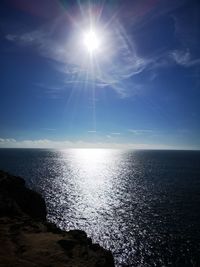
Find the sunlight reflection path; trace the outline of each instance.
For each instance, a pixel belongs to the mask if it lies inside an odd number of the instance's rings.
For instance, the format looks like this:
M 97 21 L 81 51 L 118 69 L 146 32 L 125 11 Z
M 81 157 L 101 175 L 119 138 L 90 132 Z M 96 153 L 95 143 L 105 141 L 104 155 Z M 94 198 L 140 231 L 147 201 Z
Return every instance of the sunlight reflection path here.
M 74 178 L 77 185 L 77 189 L 81 198 L 81 203 L 78 202 L 77 205 L 85 206 L 82 210 L 84 217 L 90 216 L 91 208 L 98 211 L 103 205 L 103 209 L 108 208 L 108 204 L 109 196 L 107 193 L 111 191 L 113 180 L 113 174 L 114 168 L 116 171 L 115 151 L 110 150 L 98 149 L 79 149 L 71 151 L 73 166 L 76 170 L 76 175 Z
M 132 249 L 136 241 L 135 232 L 138 228 L 138 214 L 144 204 L 143 193 L 144 188 L 132 177 L 136 172 L 134 165 L 135 159 L 130 158 L 133 165 L 130 169 L 130 160 L 126 152 L 120 150 L 102 149 L 74 149 L 70 150 L 62 150 L 58 156 L 58 164 L 60 164 L 60 174 L 53 182 L 53 190 L 49 196 L 49 206 L 55 205 L 49 211 L 49 219 L 65 230 L 76 229 L 84 230 L 93 241 L 114 252 L 115 256 L 119 262 L 126 262 L 131 253 L 135 253 L 134 250 L 128 250 L 130 243 L 133 243 Z M 130 233 L 125 236 L 124 233 Z

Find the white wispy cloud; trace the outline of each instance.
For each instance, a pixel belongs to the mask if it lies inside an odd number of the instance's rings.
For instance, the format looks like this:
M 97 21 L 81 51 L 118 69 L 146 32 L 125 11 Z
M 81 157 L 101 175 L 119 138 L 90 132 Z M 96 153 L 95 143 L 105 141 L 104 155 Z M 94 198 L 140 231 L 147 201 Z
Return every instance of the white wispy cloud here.
M 195 58 L 197 59 L 192 58 L 192 55 L 189 49 L 185 49 L 187 50 L 175 50 L 170 53 L 171 56 L 174 61 L 179 65 L 186 67 L 190 67 L 200 64 L 200 58 Z
M 9 41 L 17 41 L 17 36 L 14 34 L 8 34 L 4 37 Z
M 115 132 L 111 133 L 111 135 L 121 135 L 121 133 L 119 132 Z
M 54 141 L 56 140 L 43 139 L 33 140 L 23 140 L 19 141 L 12 138 L 0 138 L 0 148 L 41 148 L 46 149 L 50 148 L 54 149 L 87 148 L 98 148 L 125 149 L 174 149 L 174 147 L 172 146 L 162 144 L 158 144 L 154 145 L 155 144 L 135 143 L 125 143 L 103 142 L 94 142 L 96 143 L 89 142 L 85 142 L 81 140 L 77 141 L 61 140 Z M 109 138 L 110 140 L 110 136 L 106 136 Z
M 129 129 L 128 132 L 138 135 L 148 134 L 153 133 L 153 130 L 143 129 Z
M 54 41 L 51 37 L 51 33 L 50 29 L 42 28 L 40 28 L 40 29 L 28 32 L 26 32 L 22 34 L 7 34 L 5 37 L 7 40 L 15 42 L 19 45 L 26 46 L 32 46 L 36 47 L 41 55 L 48 58 L 64 63 L 66 62 L 66 56 L 67 52 L 64 48 L 64 44 Z
M 149 9 L 145 9 L 143 16 L 137 16 L 137 10 L 144 11 L 144 4 L 139 1 L 130 1 L 126 4 L 122 4 L 122 11 L 119 15 L 119 20 L 115 17 L 109 25 L 105 27 L 106 44 L 103 51 L 94 61 L 90 70 L 92 64 L 88 64 L 88 54 L 84 53 L 80 38 L 83 25 L 80 28 L 82 29 L 74 28 L 70 23 L 70 30 L 66 26 L 66 37 L 64 31 L 62 37 L 57 38 L 55 33 L 57 29 L 63 27 L 63 22 L 62 18 L 56 19 L 49 24 L 38 29 L 22 33 L 9 33 L 5 36 L 8 41 L 16 43 L 23 46 L 30 46 L 36 48 L 41 55 L 56 62 L 56 69 L 66 74 L 65 84 L 74 84 L 74 85 L 87 82 L 91 87 L 94 84 L 102 89 L 108 87 L 116 91 L 119 96 L 123 98 L 139 94 L 145 90 L 146 86 L 141 86 L 135 83 L 131 78 L 147 69 L 166 67 L 170 66 L 174 62 L 182 66 L 188 67 L 196 65 L 200 63 L 200 59 L 194 59 L 189 50 L 173 50 L 157 51 L 152 54 L 150 50 L 149 56 L 141 56 L 138 52 L 137 46 L 140 46 L 134 38 L 134 31 L 135 32 L 144 30 L 150 21 L 154 20 L 183 5 L 186 0 L 175 0 L 170 3 L 166 0 L 160 2 L 158 1 L 149 5 Z M 129 32 L 128 27 L 119 21 L 121 17 L 124 21 L 124 15 L 128 20 L 127 26 L 131 24 L 133 31 Z M 52 93 L 53 97 L 57 99 L 57 95 Z M 76 24 L 81 23 L 77 19 Z
M 42 56 L 53 60 L 62 64 L 57 68 L 68 76 L 65 83 L 74 83 L 85 82 L 83 79 L 87 77 L 87 82 L 95 82 L 96 86 L 103 87 L 109 87 L 115 90 L 119 95 L 123 97 L 127 96 L 128 86 L 124 84 L 124 81 L 141 72 L 148 66 L 151 60 L 140 57 L 137 53 L 133 41 L 128 40 L 125 31 L 119 22 L 115 21 L 112 26 L 114 30 L 110 39 L 110 45 L 105 47 L 105 51 L 102 52 L 93 64 L 92 69 L 90 64 L 88 64 L 88 54 L 83 52 L 83 47 L 80 47 L 80 40 L 76 39 L 81 37 L 79 36 L 68 36 L 66 31 L 66 38 L 58 39 L 52 37 L 52 29 L 56 24 L 56 20 L 49 27 L 41 27 L 40 29 L 28 32 L 22 34 L 10 33 L 4 37 L 9 41 L 14 42 L 22 46 L 28 46 L 36 48 Z M 79 80 L 71 78 L 78 75 L 83 77 Z M 133 90 L 132 85 L 130 90 Z
M 3 143 L 1 144 L 6 143 L 16 143 L 16 140 L 12 138 L 8 138 L 4 139 L 5 138 L 0 138 L 0 144 Z

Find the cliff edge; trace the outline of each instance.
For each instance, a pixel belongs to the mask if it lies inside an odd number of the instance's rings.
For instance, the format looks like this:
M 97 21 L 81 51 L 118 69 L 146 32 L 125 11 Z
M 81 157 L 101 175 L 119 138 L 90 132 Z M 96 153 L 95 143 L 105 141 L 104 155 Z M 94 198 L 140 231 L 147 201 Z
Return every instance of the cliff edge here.
M 78 230 L 74 230 L 66 232 L 61 230 L 54 225 L 46 221 L 46 207 L 44 199 L 37 193 L 25 187 L 25 182 L 22 178 L 14 176 L 0 170 L 0 267 L 29 267 L 37 267 L 35 266 L 45 267 L 114 267 L 114 261 L 111 252 L 104 249 L 97 244 L 93 244 L 90 238 L 88 238 L 85 232 Z

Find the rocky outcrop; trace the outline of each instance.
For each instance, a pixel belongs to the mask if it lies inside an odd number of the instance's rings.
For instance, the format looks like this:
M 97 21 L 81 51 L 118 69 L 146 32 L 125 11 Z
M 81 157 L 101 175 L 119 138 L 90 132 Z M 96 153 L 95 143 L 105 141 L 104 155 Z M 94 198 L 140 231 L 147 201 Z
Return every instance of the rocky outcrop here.
M 0 171 L 0 212 L 1 216 L 11 216 L 9 217 L 27 215 L 34 219 L 46 220 L 46 207 L 44 199 L 37 193 L 25 187 L 25 182 L 21 177 L 12 176 L 7 173 Z
M 46 221 L 46 207 L 43 198 L 37 193 L 25 187 L 25 183 L 23 179 L 19 177 L 12 176 L 7 173 L 0 171 L 0 266 L 12 267 L 16 266 L 25 267 L 31 266 L 52 267 L 114 267 L 113 255 L 108 251 L 104 249 L 97 244 L 93 244 L 90 238 L 88 238 L 85 232 L 78 230 L 74 230 L 66 232 L 61 230 L 54 225 Z

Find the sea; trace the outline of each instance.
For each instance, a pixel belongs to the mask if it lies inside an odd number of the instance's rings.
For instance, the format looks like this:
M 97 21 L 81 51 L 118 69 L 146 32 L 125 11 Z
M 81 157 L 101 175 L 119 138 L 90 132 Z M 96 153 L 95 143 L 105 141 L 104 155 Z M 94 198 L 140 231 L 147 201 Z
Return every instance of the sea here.
M 112 251 L 117 267 L 134 266 L 132 267 L 170 266 L 191 267 L 200 265 L 200 151 L 140 150 L 85 149 L 58 150 L 40 149 L 0 149 L 0 168 L 13 174 L 21 176 L 26 180 L 27 186 L 37 191 L 43 195 L 46 201 L 48 212 L 48 220 L 55 223 L 61 228 L 66 230 L 73 229 L 83 229 L 93 241 Z

